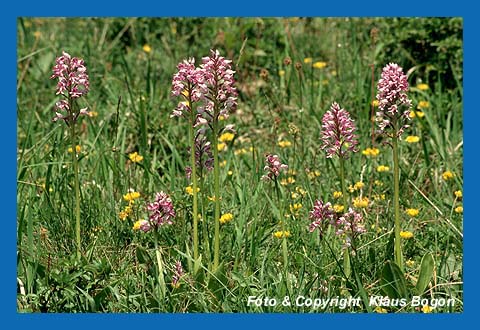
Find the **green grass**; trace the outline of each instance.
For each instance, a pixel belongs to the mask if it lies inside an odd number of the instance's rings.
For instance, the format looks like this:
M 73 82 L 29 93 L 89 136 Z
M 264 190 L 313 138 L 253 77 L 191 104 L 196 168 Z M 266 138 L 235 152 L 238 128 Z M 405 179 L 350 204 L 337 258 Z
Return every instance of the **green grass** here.
M 441 73 L 427 75 L 418 67 L 439 63 L 410 63 L 410 57 L 388 58 L 389 54 L 404 54 L 409 52 L 400 42 L 395 50 L 388 49 L 386 31 L 395 28 L 396 21 L 387 19 L 279 18 L 52 19 L 22 18 L 18 19 L 17 147 L 17 311 L 24 312 L 367 312 L 376 309 L 362 304 L 358 307 L 315 309 L 303 306 L 247 306 L 248 296 L 272 297 L 281 302 L 284 297 L 341 298 L 387 295 L 389 285 L 400 290 L 403 282 L 407 296 L 414 295 L 424 255 L 431 253 L 434 261 L 433 272 L 422 298 L 455 298 L 455 307 L 435 307 L 432 312 L 463 312 L 463 216 L 454 210 L 463 203 L 453 192 L 462 189 L 463 144 L 462 85 L 461 67 L 452 66 L 455 84 Z M 374 158 L 357 153 L 345 162 L 346 186 L 362 181 L 365 187 L 347 194 L 349 200 L 359 196 L 368 197 L 371 204 L 362 210 L 368 232 L 359 236 L 352 277 L 344 278 L 342 244 L 331 229 L 321 240 L 317 232 L 308 233 L 309 213 L 316 198 L 334 202 L 333 191 L 341 191 L 337 159 L 327 160 L 320 147 L 321 119 L 334 100 L 350 112 L 358 128 L 360 151 L 372 146 L 372 65 L 374 69 L 374 89 L 384 64 L 397 62 L 409 72 L 410 96 L 416 108 L 420 101 L 429 101 L 422 118 L 415 117 L 400 141 L 400 202 L 402 229 L 413 232 L 413 238 L 402 241 L 405 261 L 411 261 L 397 282 L 385 284 L 385 280 L 397 274 L 387 262 L 393 260 L 393 165 L 391 148 L 378 136 L 373 144 L 381 153 Z M 179 62 L 186 58 L 208 56 L 210 48 L 218 48 L 223 56 L 232 59 L 239 92 L 239 108 L 226 121 L 236 125 L 236 137 L 218 157 L 227 164 L 220 169 L 221 214 L 231 212 L 234 220 L 220 227 L 220 268 L 212 272 L 214 245 L 214 204 L 206 197 L 215 195 L 213 173 L 206 174 L 199 198 L 199 236 L 201 260 L 193 260 L 192 221 L 192 197 L 184 191 L 189 184 L 183 168 L 189 165 L 187 121 L 169 116 L 179 100 L 170 96 L 172 77 Z M 74 185 L 68 128 L 61 122 L 52 123 L 56 81 L 49 79 L 54 62 L 63 50 L 85 60 L 90 78 L 90 93 L 82 100 L 96 116 L 83 118 L 79 126 L 82 259 L 76 260 Z M 171 195 L 177 214 L 174 225 L 161 227 L 159 235 L 165 288 L 159 288 L 153 233 L 132 231 L 134 221 L 147 217 L 144 205 L 161 189 Z M 283 195 L 277 202 L 274 185 L 262 181 L 265 153 L 276 153 L 292 172 L 281 177 L 295 182 L 281 186 Z M 131 188 L 141 193 L 131 216 L 122 222 L 117 214 L 127 205 L 122 196 Z M 170 284 L 176 260 L 180 260 L 185 270 L 178 289 Z M 288 265 L 285 270 L 281 241 L 272 234 L 287 229 Z M 420 307 L 407 306 L 385 308 L 390 312 L 421 312 Z M 139 164 L 128 161 L 128 154 L 136 151 L 145 158 Z M 408 208 L 420 209 L 418 217 L 410 218 L 404 211 Z M 403 141 L 408 134 L 421 137 L 418 144 Z M 313 62 L 327 62 L 322 70 L 312 67 Z M 448 170 L 456 175 L 445 181 L 441 175 Z M 389 172 L 376 172 L 378 165 L 390 166 Z M 299 211 L 290 212 L 290 204 L 301 203 Z M 428 83 L 429 90 L 416 89 L 417 83 Z M 290 147 L 279 147 L 278 140 L 291 141 Z M 378 28 L 378 39 L 371 39 L 372 27 Z M 146 43 L 153 49 L 149 53 L 141 49 Z M 312 63 L 303 62 L 310 56 Z M 291 64 L 283 62 L 289 56 Z

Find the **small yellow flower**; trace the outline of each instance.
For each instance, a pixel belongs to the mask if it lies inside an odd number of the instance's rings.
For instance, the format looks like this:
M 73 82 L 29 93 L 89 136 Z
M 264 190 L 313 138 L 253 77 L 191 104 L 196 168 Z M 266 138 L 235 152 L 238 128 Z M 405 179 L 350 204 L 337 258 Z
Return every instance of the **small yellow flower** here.
M 279 70 L 278 74 L 279 74 L 280 77 L 283 77 L 285 74 L 285 70 Z
M 420 138 L 421 137 L 415 136 L 407 136 L 405 139 L 406 142 L 409 143 L 415 143 L 419 142 Z
M 422 84 L 418 84 L 416 87 L 420 90 L 424 91 L 429 89 L 429 86 L 427 84 L 421 83 Z
M 124 200 L 129 202 L 139 198 L 141 193 L 133 191 L 128 193 L 123 196 Z
M 248 151 L 248 150 L 244 148 L 240 148 L 242 149 L 238 149 L 233 152 L 236 155 L 234 156 L 243 155 L 249 152 Z
M 88 111 L 88 116 L 92 118 L 98 117 L 98 112 L 96 111 L 90 111 L 89 113 Z
M 219 137 L 219 141 L 222 142 L 229 142 L 233 140 L 235 136 L 233 133 L 230 132 L 226 132 L 224 133 Z
M 377 168 L 377 172 L 387 172 L 391 169 L 387 166 L 383 165 L 379 165 Z
M 423 111 L 410 111 L 409 116 L 411 118 L 420 117 L 418 118 L 423 118 L 425 115 Z
M 463 194 L 461 190 L 458 190 L 454 192 L 454 193 L 456 197 L 456 198 L 461 199 L 463 196 Z
M 374 107 L 378 107 L 379 103 L 379 101 L 378 100 L 374 100 L 373 99 L 372 104 Z
M 363 198 L 358 197 L 353 199 L 353 203 L 354 207 L 359 208 L 364 208 L 368 207 L 369 201 L 370 200 L 366 197 L 361 197 Z
M 295 204 L 290 204 L 290 211 L 291 213 L 295 213 L 299 211 L 302 207 L 302 204 L 300 203 L 293 203 Z
M 145 53 L 150 53 L 152 50 L 151 46 L 147 44 L 146 43 L 143 47 L 143 51 L 147 52 Z
M 225 167 L 227 164 L 227 160 L 224 160 L 219 163 L 220 167 Z
M 226 149 L 226 143 L 222 142 L 221 142 L 217 144 L 217 150 L 220 151 L 224 151 L 222 150 Z
M 458 206 L 453 210 L 457 213 L 463 213 L 463 206 Z
M 313 170 L 315 171 L 309 171 L 308 174 L 309 179 L 313 179 L 320 176 L 321 174 L 322 173 L 318 170 Z
M 419 210 L 418 209 L 410 208 L 408 209 L 406 209 L 405 212 L 408 216 L 413 217 L 414 217 L 418 216 L 419 212 Z
M 326 62 L 318 61 L 319 62 L 315 62 L 313 65 L 314 68 L 319 69 L 325 68 L 327 64 Z
M 40 38 L 41 34 L 41 32 L 39 31 L 35 31 L 33 34 L 36 39 Z
M 423 313 L 431 313 L 433 309 L 429 306 L 428 305 L 424 305 L 421 309 Z
M 286 238 L 290 237 L 290 232 L 288 231 L 277 231 L 272 235 L 277 238 L 281 238 L 285 237 Z
M 412 260 L 410 259 L 405 262 L 405 263 L 407 267 L 412 268 L 414 266 L 415 262 Z
M 207 199 L 212 202 L 215 202 L 216 201 L 216 197 L 214 196 L 207 196 Z M 221 200 L 222 200 L 221 196 L 220 199 Z
M 447 181 L 453 178 L 455 175 L 454 173 L 448 170 L 446 171 L 442 174 L 442 178 L 446 181 Z
M 385 200 L 386 197 L 385 194 L 382 194 L 378 195 L 374 195 L 373 197 L 375 201 L 381 200 Z
M 344 194 L 340 191 L 334 191 L 333 193 L 333 197 L 336 199 L 338 199 L 342 197 L 343 195 Z
M 142 224 L 144 220 L 137 220 L 134 224 L 132 229 L 135 231 L 138 230 L 140 230 L 141 224 Z
M 384 308 L 380 306 L 378 306 L 375 308 L 375 312 L 378 313 L 388 313 L 387 309 Z
M 280 184 L 285 186 L 291 184 L 292 184 L 296 182 L 295 178 L 294 178 L 290 176 L 291 177 L 289 177 L 285 179 L 285 178 L 281 180 Z
M 342 213 L 344 210 L 344 206 L 342 205 L 336 204 L 333 206 L 333 210 L 337 213 Z
M 122 221 L 126 219 L 129 215 L 125 210 L 121 211 L 120 211 L 118 215 L 119 215 L 120 220 L 122 220 Z
M 363 188 L 366 185 L 361 181 L 358 182 L 357 181 L 353 187 L 354 190 L 358 190 Z
M 77 154 L 81 152 L 81 147 L 80 145 L 76 145 L 75 150 Z M 73 151 L 72 147 L 69 147 L 67 151 L 69 152 L 67 153 L 72 153 Z
M 278 142 L 278 146 L 282 148 L 286 148 L 291 146 L 293 144 L 290 141 L 286 140 L 282 140 Z
M 375 148 L 368 148 L 362 151 L 362 153 L 363 155 L 368 156 L 375 157 L 379 155 L 380 151 L 379 149 Z
M 222 215 L 219 220 L 220 223 L 223 224 L 227 223 L 233 220 L 233 214 L 231 213 L 226 213 Z
M 132 162 L 137 163 L 141 162 L 143 160 L 143 156 L 140 155 L 136 152 L 132 152 L 134 153 L 130 153 L 128 157 L 129 157 L 129 158 Z
M 401 231 L 400 233 L 400 237 L 404 239 L 409 239 L 413 237 L 414 236 L 412 232 L 408 231 Z
M 308 58 L 304 58 L 304 60 L 303 60 L 305 64 L 312 63 L 313 59 L 310 57 L 306 57 Z
M 428 101 L 420 101 L 417 107 L 419 109 L 421 109 L 428 108 L 430 105 Z
M 233 171 L 230 170 L 226 173 L 230 176 L 232 176 L 233 175 Z
M 190 195 L 193 196 L 193 189 L 192 185 L 190 185 L 185 188 L 185 192 Z M 199 189 L 201 188 L 197 187 L 197 193 L 201 190 Z
M 303 189 L 304 188 L 297 186 L 299 187 L 294 188 L 296 189 L 294 190 L 302 196 L 306 196 L 307 192 L 307 191 Z

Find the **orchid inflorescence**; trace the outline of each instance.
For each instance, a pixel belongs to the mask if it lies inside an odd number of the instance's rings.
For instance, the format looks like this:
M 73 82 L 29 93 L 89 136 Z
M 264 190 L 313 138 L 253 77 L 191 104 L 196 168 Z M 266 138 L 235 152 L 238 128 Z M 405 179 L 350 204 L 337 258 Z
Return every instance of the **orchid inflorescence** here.
M 57 121 L 58 119 L 62 119 L 69 125 L 75 122 L 79 115 L 88 115 L 87 108 L 83 108 L 75 112 L 74 105 L 75 100 L 85 95 L 89 92 L 89 78 L 85 64 L 83 59 L 75 57 L 72 58 L 71 55 L 64 51 L 61 56 L 56 59 L 56 63 L 53 69 L 53 73 L 50 78 L 53 79 L 58 78 L 56 95 L 61 95 L 65 98 L 56 102 L 54 110 L 56 114 L 52 121 Z

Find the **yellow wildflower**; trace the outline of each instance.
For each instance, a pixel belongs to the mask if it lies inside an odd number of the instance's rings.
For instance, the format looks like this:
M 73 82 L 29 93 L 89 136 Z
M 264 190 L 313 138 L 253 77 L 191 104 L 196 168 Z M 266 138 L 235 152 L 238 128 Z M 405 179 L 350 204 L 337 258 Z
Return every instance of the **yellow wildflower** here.
M 337 213 L 342 213 L 344 210 L 344 206 L 342 205 L 336 204 L 333 206 L 333 210 Z
M 81 147 L 80 145 L 76 145 L 75 150 L 77 154 L 81 152 Z M 67 151 L 69 152 L 67 153 L 71 153 L 73 152 L 73 148 L 71 147 L 69 147 Z
M 453 210 L 457 213 L 463 213 L 463 206 L 459 205 L 461 206 L 458 206 Z
M 190 185 L 186 187 L 185 190 L 186 193 L 193 196 L 193 189 L 192 185 Z M 197 187 L 197 193 L 201 190 L 199 189 L 201 188 Z
M 400 233 L 400 237 L 404 239 L 409 239 L 413 237 L 414 236 L 412 232 L 408 231 L 401 231 Z
M 420 101 L 417 107 L 419 109 L 421 109 L 428 108 L 430 105 L 428 101 Z
M 420 117 L 418 118 L 423 118 L 425 115 L 423 111 L 410 111 L 409 116 L 411 118 Z
M 132 152 L 134 153 L 130 153 L 128 157 L 129 157 L 129 158 L 132 162 L 137 163 L 141 162 L 143 160 L 143 156 L 140 155 L 136 152 Z
M 147 52 L 145 53 L 150 53 L 152 49 L 150 45 L 146 44 L 143 46 L 143 51 Z
M 358 183 L 357 181 L 353 187 L 354 190 L 358 190 L 363 188 L 365 184 L 363 182 L 359 181 Z
M 380 306 L 378 306 L 375 308 L 375 312 L 378 313 L 388 313 L 388 311 L 384 308 Z
M 232 176 L 233 175 L 233 171 L 230 170 L 226 173 L 230 176 Z
M 308 177 L 311 179 L 313 179 L 320 176 L 321 174 L 319 170 L 315 170 L 313 171 L 309 171 L 308 173 Z
M 463 195 L 461 190 L 458 190 L 454 192 L 454 193 L 456 197 L 456 198 L 460 199 L 464 196 Z
M 421 137 L 415 136 L 407 136 L 405 139 L 406 142 L 409 143 L 415 143 L 419 142 L 420 138 Z
M 207 196 L 207 199 L 212 202 L 215 202 L 216 201 L 216 197 L 214 196 Z M 222 200 L 221 196 L 220 199 L 221 200 Z
M 336 199 L 338 199 L 342 197 L 343 195 L 344 194 L 340 191 L 334 191 L 333 193 L 333 197 Z
M 354 207 L 359 208 L 364 208 L 368 207 L 369 201 L 370 200 L 366 197 L 358 197 L 353 199 L 353 203 Z
M 373 194 L 373 199 L 376 201 L 381 200 L 385 200 L 386 197 L 385 194 L 381 194 L 379 195 L 375 194 L 374 196 Z
M 433 309 L 429 306 L 428 305 L 424 305 L 421 309 L 423 313 L 431 313 Z
M 315 62 L 313 65 L 314 68 L 319 69 L 325 68 L 327 64 L 326 62 L 318 61 L 319 62 Z
M 285 237 L 286 238 L 290 237 L 290 232 L 288 231 L 277 231 L 272 235 L 277 238 L 281 238 Z
M 312 62 L 314 60 L 310 57 L 306 57 L 308 58 L 304 58 L 304 63 L 307 64 Z
M 279 70 L 278 74 L 279 74 L 280 77 L 283 77 L 285 74 L 285 70 Z
M 286 140 L 282 140 L 278 142 L 278 146 L 282 148 L 286 148 L 291 146 L 293 144 L 290 141 Z
M 132 191 L 130 192 L 129 192 L 123 196 L 124 200 L 129 202 L 139 198 L 140 197 L 140 193 L 138 192 Z
M 414 217 L 418 216 L 419 212 L 419 210 L 418 209 L 410 208 L 408 209 L 406 209 L 405 212 L 408 216 L 413 217 Z
M 296 186 L 295 191 L 298 193 L 302 196 L 305 196 L 307 193 L 308 192 L 301 187 L 297 187 Z
M 415 262 L 412 260 L 410 259 L 405 262 L 406 266 L 411 268 L 412 267 L 414 266 Z
M 233 140 L 235 136 L 236 135 L 230 132 L 225 132 L 219 137 L 219 141 L 222 142 L 229 142 Z
M 295 183 L 296 180 L 292 177 L 291 176 L 289 177 L 285 179 L 285 178 L 281 180 L 280 184 L 285 186 L 291 184 Z
M 387 166 L 383 165 L 379 165 L 377 168 L 377 172 L 387 172 L 391 169 Z
M 452 179 L 454 177 L 454 173 L 448 170 L 446 171 L 442 174 L 442 178 L 446 181 Z
M 220 151 L 224 151 L 222 150 L 226 149 L 226 143 L 222 142 L 221 142 L 217 144 L 217 150 Z
M 300 203 L 293 203 L 295 204 L 290 204 L 289 207 L 290 207 L 290 211 L 291 213 L 295 213 L 299 211 L 302 207 L 302 204 Z
M 419 84 L 416 86 L 419 90 L 425 91 L 423 90 L 428 90 L 429 88 L 430 87 L 426 84 L 423 83 Z
M 40 38 L 41 34 L 41 32 L 39 31 L 35 31 L 33 34 L 36 39 Z
M 375 148 L 368 148 L 362 151 L 362 153 L 363 155 L 368 156 L 375 157 L 379 155 L 380 151 L 379 149 Z
M 288 169 L 287 174 L 293 176 L 297 175 L 297 171 L 293 169 Z
M 372 104 L 374 107 L 378 107 L 379 103 L 379 101 L 378 100 L 374 100 L 373 99 Z
M 220 223 L 223 224 L 230 222 L 232 219 L 233 221 L 233 214 L 231 213 L 226 213 L 222 215 L 219 220 Z
M 227 164 L 227 160 L 224 160 L 219 163 L 220 167 L 225 167 Z
M 374 183 L 375 185 L 379 187 L 383 186 L 383 182 L 379 180 L 375 180 Z
M 88 111 L 88 116 L 92 118 L 94 118 L 98 116 L 98 112 L 96 111 L 90 111 L 89 113 Z
M 132 229 L 135 231 L 140 229 L 141 225 L 143 221 L 144 220 L 139 220 L 135 222 Z

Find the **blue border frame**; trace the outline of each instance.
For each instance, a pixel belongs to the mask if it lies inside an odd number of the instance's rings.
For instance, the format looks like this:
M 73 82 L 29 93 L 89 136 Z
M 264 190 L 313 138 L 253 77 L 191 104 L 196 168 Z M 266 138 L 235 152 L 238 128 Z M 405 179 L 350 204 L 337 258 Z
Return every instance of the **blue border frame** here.
M 4 17 L 1 21 L 3 36 L 6 46 L 2 52 L 4 77 L 1 81 L 3 98 L 3 120 L 2 135 L 7 157 L 2 164 L 1 174 L 4 188 L 0 190 L 2 204 L 3 226 L 7 235 L 1 242 L 5 267 L 0 276 L 0 281 L 4 294 L 0 303 L 4 324 L 11 321 L 15 328 L 33 328 L 37 327 L 83 329 L 87 325 L 98 327 L 128 327 L 142 325 L 161 327 L 207 326 L 212 329 L 230 327 L 254 327 L 265 326 L 275 328 L 346 326 L 372 325 L 379 328 L 386 325 L 390 329 L 414 326 L 444 327 L 463 326 L 475 315 L 478 296 L 474 266 L 476 259 L 474 244 L 469 233 L 479 233 L 478 224 L 480 220 L 475 217 L 473 207 L 475 190 L 478 186 L 478 178 L 475 174 L 476 161 L 475 138 L 476 122 L 479 121 L 474 89 L 478 83 L 479 70 L 476 61 L 479 20 L 471 1 L 416 1 L 406 0 L 394 2 L 380 1 L 349 1 L 322 3 L 313 1 L 287 2 L 271 1 L 238 1 L 230 5 L 225 1 L 211 1 L 205 2 L 185 0 L 178 7 L 176 2 L 166 4 L 137 0 L 134 7 L 127 1 L 103 2 L 86 0 L 71 3 L 71 7 L 65 2 L 23 0 L 14 8 L 4 9 Z M 36 314 L 19 314 L 16 310 L 16 220 L 16 110 L 16 55 L 16 18 L 22 16 L 153 16 L 161 16 L 342 16 L 459 16 L 464 18 L 464 136 L 468 141 L 464 146 L 464 220 L 464 230 L 467 234 L 464 243 L 464 312 L 459 314 L 361 314 L 154 314 L 56 314 L 52 315 Z

